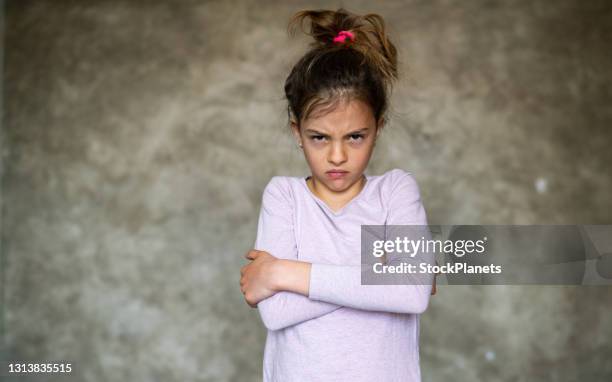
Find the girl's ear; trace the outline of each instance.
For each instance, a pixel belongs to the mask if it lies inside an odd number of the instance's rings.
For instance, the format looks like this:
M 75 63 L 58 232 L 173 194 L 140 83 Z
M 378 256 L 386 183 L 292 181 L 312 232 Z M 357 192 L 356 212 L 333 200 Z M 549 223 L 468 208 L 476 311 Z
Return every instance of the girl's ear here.
M 302 147 L 302 144 L 300 132 L 299 128 L 296 122 L 292 120 L 291 121 L 290 123 L 292 132 L 299 146 Z

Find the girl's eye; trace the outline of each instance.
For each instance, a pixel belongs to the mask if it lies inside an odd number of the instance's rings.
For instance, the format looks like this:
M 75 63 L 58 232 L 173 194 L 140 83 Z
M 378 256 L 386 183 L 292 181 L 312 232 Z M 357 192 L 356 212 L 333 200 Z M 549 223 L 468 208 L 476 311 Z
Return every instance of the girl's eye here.
M 365 137 L 361 134 L 353 134 L 351 135 L 350 136 L 351 140 L 356 141 L 360 141 Z
M 360 134 L 353 134 L 349 136 L 350 140 L 354 142 L 359 142 L 364 139 L 364 135 Z M 316 142 L 322 142 L 328 139 L 326 137 L 322 135 L 314 135 L 310 137 L 310 139 Z

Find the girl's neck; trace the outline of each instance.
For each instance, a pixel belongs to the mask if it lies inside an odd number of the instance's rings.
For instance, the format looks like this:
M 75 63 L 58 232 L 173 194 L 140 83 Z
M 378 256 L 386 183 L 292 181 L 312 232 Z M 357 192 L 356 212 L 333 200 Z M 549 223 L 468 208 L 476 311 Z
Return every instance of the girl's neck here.
M 330 190 L 322 183 L 316 181 L 314 177 L 309 176 L 306 181 L 307 185 L 313 194 L 337 211 L 358 195 L 364 187 L 367 180 L 364 174 L 359 180 L 352 185 L 346 190 L 341 192 L 337 192 Z

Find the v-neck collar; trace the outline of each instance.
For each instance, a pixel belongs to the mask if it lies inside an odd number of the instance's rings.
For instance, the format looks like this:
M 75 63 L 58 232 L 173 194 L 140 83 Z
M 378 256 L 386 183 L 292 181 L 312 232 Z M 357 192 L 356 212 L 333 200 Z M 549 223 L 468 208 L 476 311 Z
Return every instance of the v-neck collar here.
M 335 211 L 325 202 L 313 193 L 308 186 L 307 179 L 312 176 L 300 177 L 301 183 L 306 189 L 307 192 L 318 202 L 326 208 L 329 212 L 335 216 L 339 216 L 343 214 L 350 205 L 360 199 L 363 195 L 371 182 L 371 176 L 364 174 L 366 181 L 360 192 L 337 211 Z

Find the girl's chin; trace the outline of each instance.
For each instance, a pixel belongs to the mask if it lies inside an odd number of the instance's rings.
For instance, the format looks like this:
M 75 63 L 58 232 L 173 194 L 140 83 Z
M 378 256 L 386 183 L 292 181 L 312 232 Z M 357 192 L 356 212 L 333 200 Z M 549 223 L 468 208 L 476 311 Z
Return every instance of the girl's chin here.
M 345 176 L 346 177 L 334 178 L 325 177 L 325 182 L 328 187 L 329 188 L 335 191 L 341 191 L 345 189 L 352 184 L 351 179 Z

